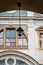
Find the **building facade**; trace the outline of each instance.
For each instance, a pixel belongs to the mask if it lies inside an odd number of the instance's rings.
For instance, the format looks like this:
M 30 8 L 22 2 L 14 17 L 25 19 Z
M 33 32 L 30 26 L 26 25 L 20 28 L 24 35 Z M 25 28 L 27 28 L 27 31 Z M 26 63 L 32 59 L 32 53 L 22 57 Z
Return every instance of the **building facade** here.
M 3 16 L 5 17 L 0 16 L 0 65 L 36 65 L 43 64 L 43 17 L 36 16 L 38 17 L 34 16 L 21 16 L 21 21 L 20 19 L 22 29 L 24 30 L 24 34 L 20 37 L 18 35 L 17 29 L 19 26 L 19 17 L 14 16 L 16 17 L 6 16 L 7 17 Z

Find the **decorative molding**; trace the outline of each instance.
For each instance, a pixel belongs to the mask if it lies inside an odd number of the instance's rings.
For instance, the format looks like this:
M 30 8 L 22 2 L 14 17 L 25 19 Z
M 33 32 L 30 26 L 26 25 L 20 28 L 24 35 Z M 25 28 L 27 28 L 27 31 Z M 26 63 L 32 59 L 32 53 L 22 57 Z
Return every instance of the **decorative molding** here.
M 21 20 L 43 20 L 43 17 L 39 17 L 29 16 L 21 16 Z M 0 17 L 0 20 L 19 20 L 19 17 L 18 16 L 10 17 L 6 17 L 8 16 L 4 17 Z
M 22 59 L 22 61 L 27 61 L 25 62 L 29 64 L 30 63 L 32 65 L 39 65 L 39 63 L 34 59 L 28 55 L 23 53 L 19 51 L 7 50 L 8 51 L 4 51 L 0 52 L 0 59 L 4 59 L 2 58 L 6 59 L 6 57 L 12 58 L 11 57 L 13 56 L 15 58 Z

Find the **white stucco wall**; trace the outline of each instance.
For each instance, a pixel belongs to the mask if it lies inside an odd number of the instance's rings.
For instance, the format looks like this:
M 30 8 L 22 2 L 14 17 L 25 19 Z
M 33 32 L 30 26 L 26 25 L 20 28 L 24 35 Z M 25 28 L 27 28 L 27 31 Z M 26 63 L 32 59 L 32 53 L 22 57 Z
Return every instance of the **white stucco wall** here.
M 32 57 L 41 64 L 43 64 L 43 50 L 38 50 L 38 35 L 36 30 L 35 29 L 40 26 L 43 26 L 43 20 L 21 20 L 21 24 L 28 24 L 28 49 L 23 50 L 25 49 L 20 50 L 22 49 L 18 50 L 16 50 L 22 52 L 31 56 Z M 3 24 L 8 24 L 12 25 L 13 24 L 17 24 L 19 22 L 16 20 L 17 21 L 13 20 L 0 20 L 0 24 L 2 25 Z M 0 52 L 3 51 L 5 50 L 0 50 Z

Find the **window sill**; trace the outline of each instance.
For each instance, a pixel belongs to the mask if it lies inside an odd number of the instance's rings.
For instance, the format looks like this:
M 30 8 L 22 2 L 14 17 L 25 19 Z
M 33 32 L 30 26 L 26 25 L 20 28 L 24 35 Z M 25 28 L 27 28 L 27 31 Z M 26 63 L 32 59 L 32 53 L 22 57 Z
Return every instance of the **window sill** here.
M 10 50 L 15 49 L 17 50 L 22 49 L 28 49 L 28 46 L 23 46 L 25 47 L 7 47 L 3 48 L 5 47 L 0 47 L 0 49 L 12 49 Z

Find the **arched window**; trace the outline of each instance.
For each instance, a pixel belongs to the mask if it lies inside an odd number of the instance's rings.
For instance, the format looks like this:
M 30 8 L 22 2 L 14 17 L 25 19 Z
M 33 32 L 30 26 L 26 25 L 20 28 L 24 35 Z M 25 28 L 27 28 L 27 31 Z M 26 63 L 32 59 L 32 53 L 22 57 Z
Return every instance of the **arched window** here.
M 12 50 L 14 51 L 8 50 L 6 51 L 4 51 L 0 52 L 0 65 L 39 65 L 39 64 L 35 59 L 28 55 L 19 51 L 16 51 Z

